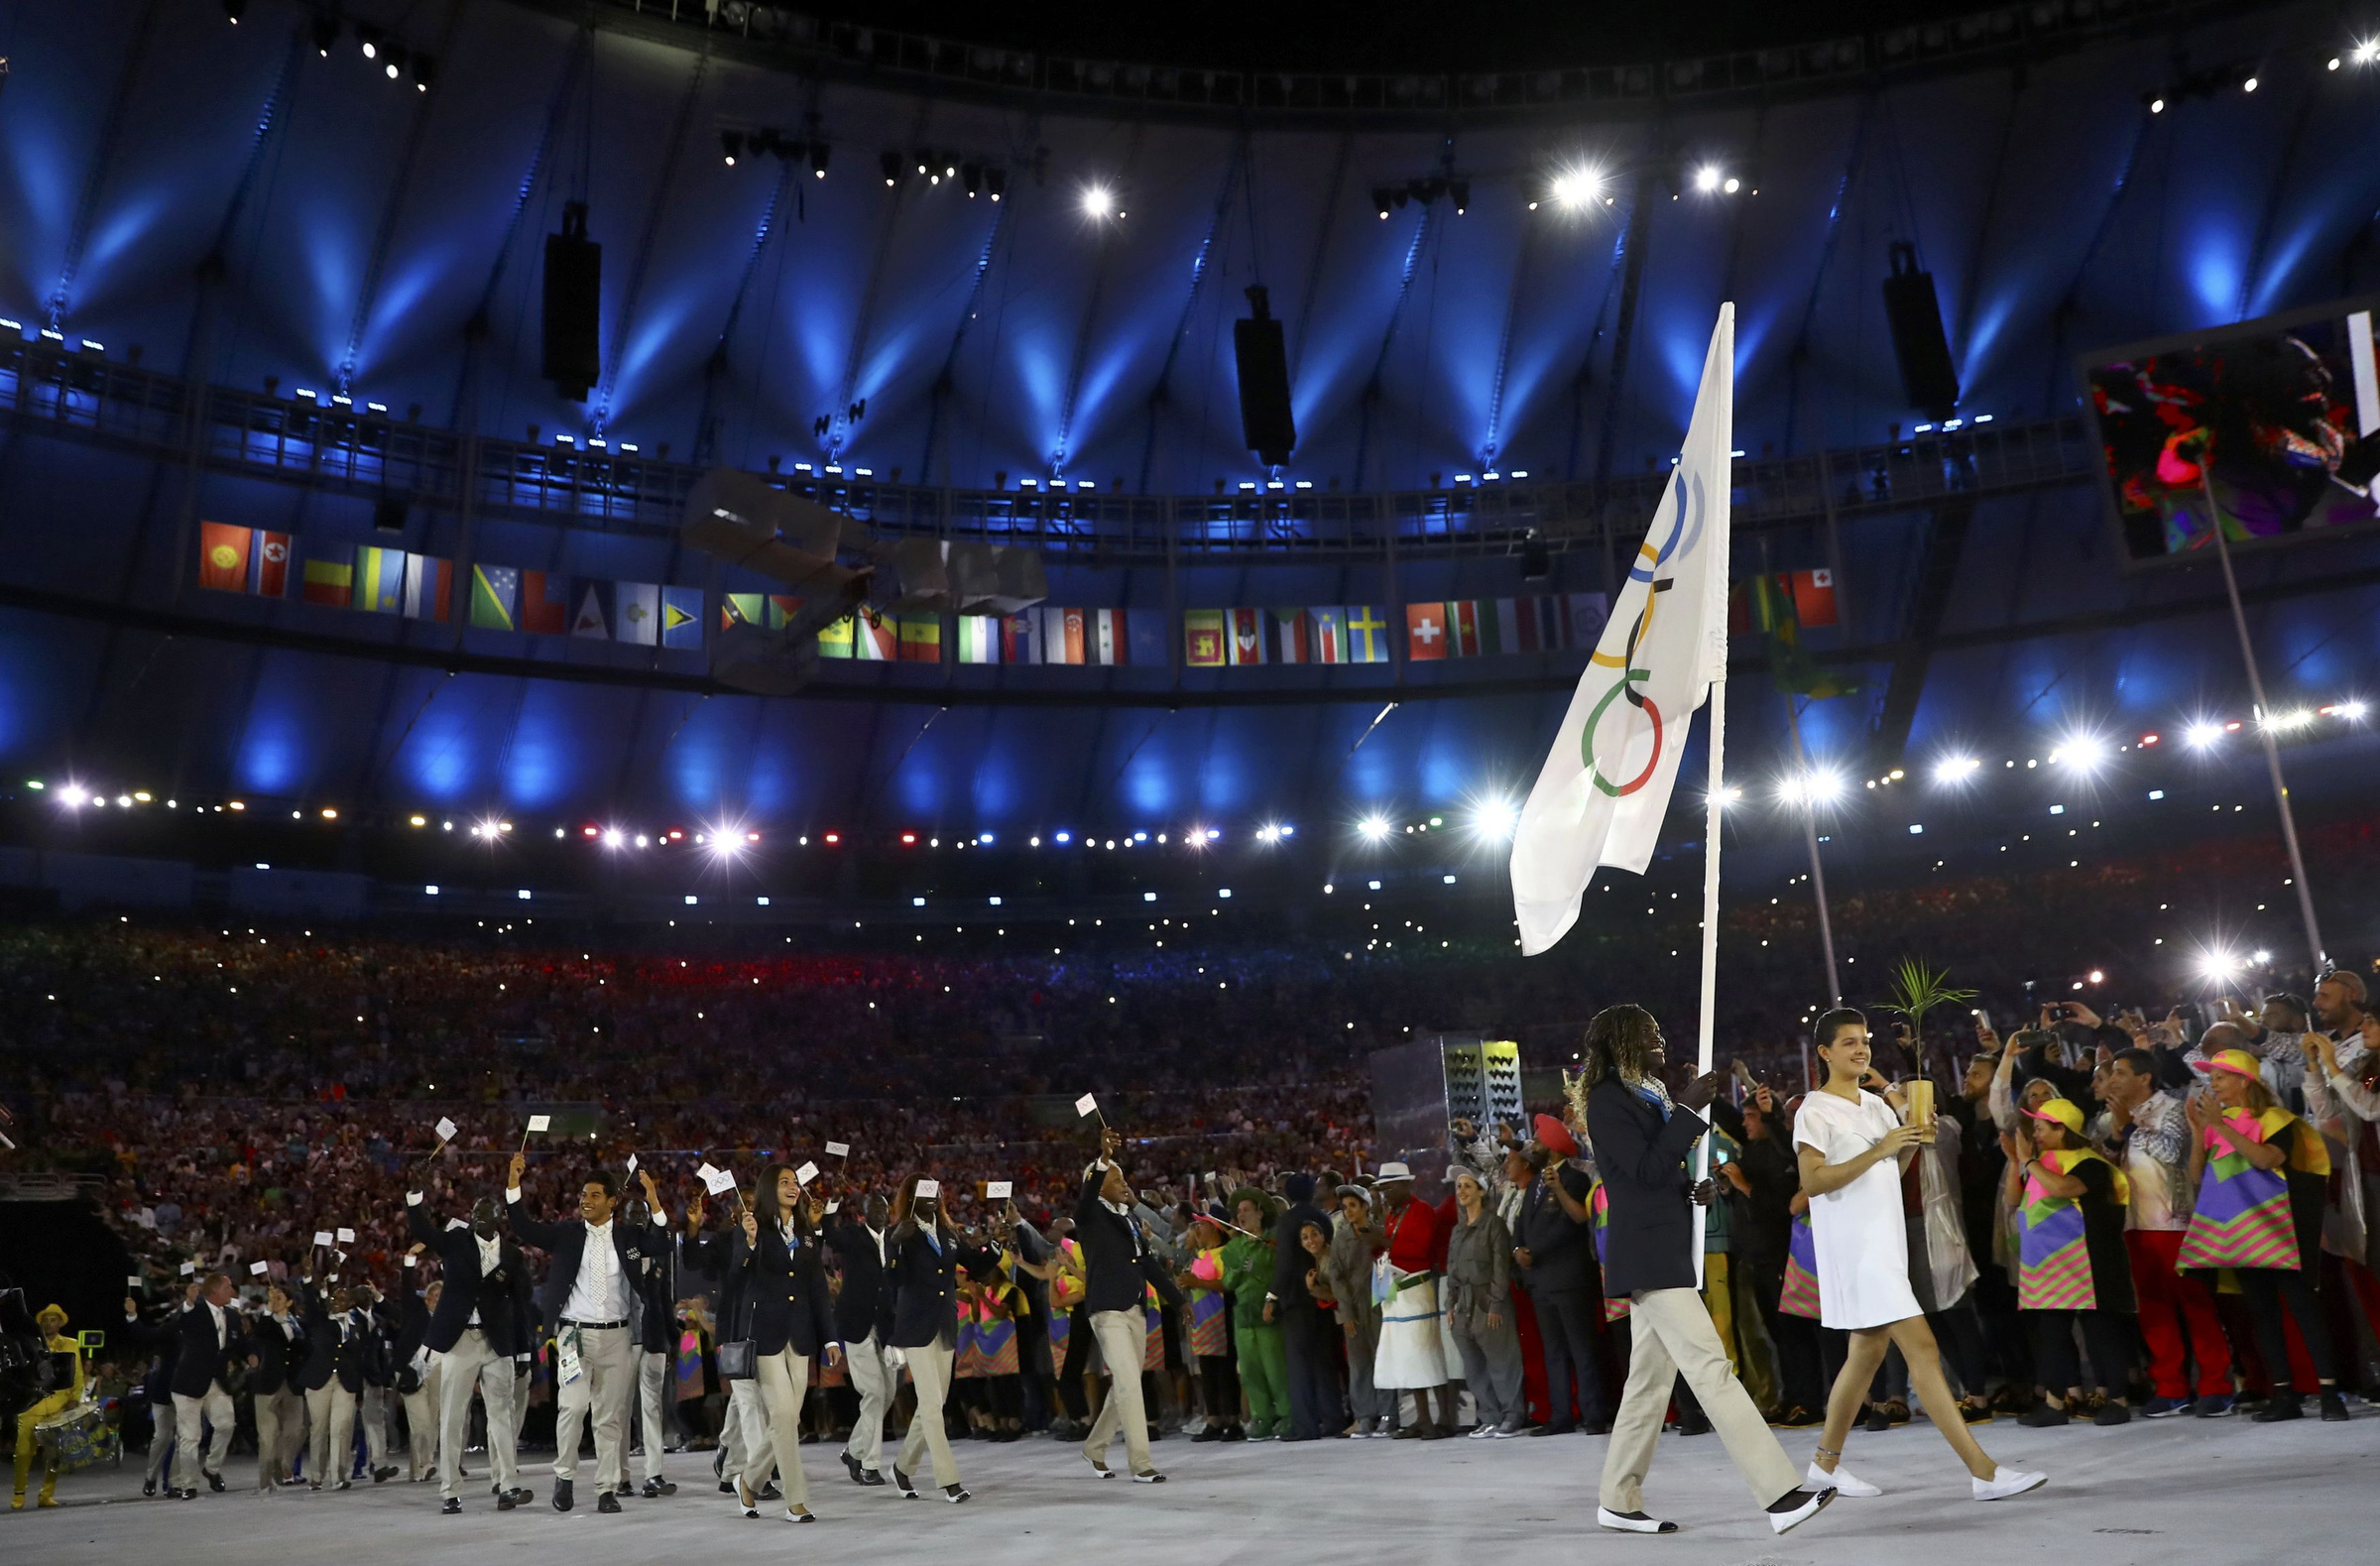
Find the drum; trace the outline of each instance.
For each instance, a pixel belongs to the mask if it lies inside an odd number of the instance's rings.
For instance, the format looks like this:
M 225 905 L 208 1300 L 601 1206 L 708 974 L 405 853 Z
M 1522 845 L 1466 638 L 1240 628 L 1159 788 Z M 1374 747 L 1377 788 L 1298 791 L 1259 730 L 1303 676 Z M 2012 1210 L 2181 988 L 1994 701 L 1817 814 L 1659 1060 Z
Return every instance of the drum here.
M 99 1405 L 87 1400 L 39 1422 L 35 1428 L 35 1442 L 56 1472 L 71 1473 L 114 1457 L 115 1432 L 104 1423 Z

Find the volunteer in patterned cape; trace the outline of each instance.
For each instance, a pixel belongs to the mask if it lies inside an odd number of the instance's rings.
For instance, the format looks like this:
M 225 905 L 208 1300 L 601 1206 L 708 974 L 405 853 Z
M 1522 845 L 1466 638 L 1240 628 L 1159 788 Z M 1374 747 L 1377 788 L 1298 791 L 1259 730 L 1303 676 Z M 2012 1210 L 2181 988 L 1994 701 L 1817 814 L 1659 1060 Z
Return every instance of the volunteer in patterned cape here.
M 2084 1117 L 2079 1106 L 2062 1097 L 2022 1112 L 2034 1129 L 2021 1127 L 2008 1138 L 2004 1195 L 2015 1215 L 2019 1241 L 2019 1309 L 2031 1313 L 2036 1382 L 2046 1395 L 2043 1405 L 2027 1412 L 2020 1422 L 2035 1428 L 2069 1423 L 2062 1396 L 2081 1384 L 2074 1339 L 2079 1325 L 2088 1349 L 2092 1370 L 2108 1398 L 2093 1423 L 2112 1426 L 2130 1421 L 2123 1372 L 2131 1365 L 2136 1302 L 2124 1237 L 2131 1194 L 2128 1177 L 2083 1140 Z
M 2250 1304 L 2260 1348 L 2276 1379 L 2275 1394 L 2254 1417 L 2259 1423 L 2301 1418 L 2303 1406 L 2288 1382 L 2284 1308 L 2295 1319 L 2318 1378 L 2320 1416 L 2334 1422 L 2348 1418 L 2336 1382 L 2332 1341 L 2307 1268 L 2320 1265 L 2321 1225 L 2331 1161 L 2323 1139 L 2312 1126 L 2281 1108 L 2262 1079 L 2259 1061 L 2242 1049 L 2223 1049 L 2207 1060 L 2207 1095 L 2194 1094 L 2186 1108 L 2194 1132 L 2191 1168 L 2198 1200 L 2178 1258 L 2182 1268 L 2231 1268 Z

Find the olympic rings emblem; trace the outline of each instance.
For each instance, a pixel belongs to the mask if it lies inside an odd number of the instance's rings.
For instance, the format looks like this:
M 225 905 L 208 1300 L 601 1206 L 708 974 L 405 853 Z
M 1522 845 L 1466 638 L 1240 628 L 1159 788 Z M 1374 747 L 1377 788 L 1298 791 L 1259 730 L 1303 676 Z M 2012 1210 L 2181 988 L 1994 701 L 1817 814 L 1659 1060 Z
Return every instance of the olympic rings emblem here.
M 1596 788 L 1617 799 L 1637 792 L 1651 781 L 1664 754 L 1664 718 L 1656 702 L 1635 687 L 1652 677 L 1652 669 L 1634 666 L 1634 654 L 1649 636 L 1661 595 L 1671 589 L 1674 579 L 1654 575 L 1676 553 L 1700 542 L 1703 498 L 1701 474 L 1682 474 L 1673 480 L 1681 509 L 1689 514 L 1673 529 L 1658 550 L 1648 542 L 1640 544 L 1638 560 L 1630 569 L 1630 580 L 1647 582 L 1648 589 L 1620 656 L 1614 659 L 1599 652 L 1591 656 L 1590 664 L 1619 669 L 1619 675 L 1595 705 L 1581 731 L 1582 762 Z M 1631 780 L 1616 783 L 1604 777 L 1593 744 L 1605 714 L 1620 696 L 1645 713 L 1651 724 L 1651 747 L 1642 770 Z

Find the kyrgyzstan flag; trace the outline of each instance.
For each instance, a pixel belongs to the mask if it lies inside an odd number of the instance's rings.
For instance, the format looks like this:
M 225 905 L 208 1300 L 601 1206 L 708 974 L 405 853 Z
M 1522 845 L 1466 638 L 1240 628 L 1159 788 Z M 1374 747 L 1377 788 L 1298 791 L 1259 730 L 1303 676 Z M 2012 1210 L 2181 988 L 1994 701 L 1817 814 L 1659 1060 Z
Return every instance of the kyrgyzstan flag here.
M 235 592 L 247 592 L 252 539 L 251 529 L 210 522 L 201 522 L 201 564 L 199 584 L 204 589 Z
M 1409 659 L 1413 662 L 1442 661 L 1449 657 L 1448 605 L 1440 601 L 1407 604 Z

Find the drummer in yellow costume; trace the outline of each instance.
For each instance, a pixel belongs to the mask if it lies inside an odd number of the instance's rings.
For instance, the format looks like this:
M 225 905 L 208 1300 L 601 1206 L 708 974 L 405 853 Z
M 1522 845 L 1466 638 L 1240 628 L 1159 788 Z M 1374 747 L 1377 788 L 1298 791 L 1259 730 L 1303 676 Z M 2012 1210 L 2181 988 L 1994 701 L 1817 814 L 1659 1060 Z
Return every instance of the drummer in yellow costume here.
M 42 1421 L 82 1401 L 86 1377 L 78 1341 L 63 1334 L 68 1319 L 65 1311 L 55 1303 L 40 1310 L 35 1321 L 43 1336 L 46 1353 L 62 1357 L 70 1367 L 70 1385 L 63 1385 L 20 1412 L 17 1423 L 12 1510 L 24 1508 L 31 1467 L 36 1455 L 35 1429 Z M 45 1458 L 45 1473 L 38 1504 L 41 1507 L 56 1507 L 57 1469 Z

